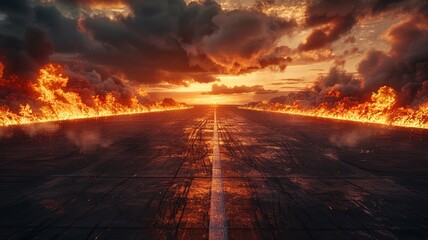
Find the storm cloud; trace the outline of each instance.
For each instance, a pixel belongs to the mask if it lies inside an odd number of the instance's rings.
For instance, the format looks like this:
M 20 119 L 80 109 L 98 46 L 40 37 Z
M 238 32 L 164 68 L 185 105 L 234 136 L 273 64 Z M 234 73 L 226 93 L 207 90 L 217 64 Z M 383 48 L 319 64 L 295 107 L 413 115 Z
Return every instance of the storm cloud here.
M 290 60 L 287 56 L 281 56 L 278 52 L 276 45 L 276 41 L 282 36 L 293 31 L 291 30 L 296 26 L 295 22 L 286 21 L 278 18 L 267 16 L 261 13 L 235 10 L 231 12 L 220 14 L 211 19 L 217 30 L 211 34 L 205 36 L 187 49 L 191 58 L 191 63 L 202 67 L 208 70 L 213 70 L 222 73 L 240 73 L 260 69 L 272 65 L 284 69 Z
M 245 10 L 225 11 L 214 1 L 194 2 L 187 4 L 182 0 L 106 1 L 95 0 L 89 1 L 69 0 L 45 1 L 7 0 L 1 2 L 0 14 L 2 18 L 0 22 L 0 49 L 5 68 L 5 75 L 16 74 L 33 73 L 48 60 L 71 66 L 78 64 L 85 67 L 86 71 L 96 70 L 104 79 L 111 75 L 124 75 L 134 81 L 147 84 L 154 84 L 162 82 L 185 86 L 192 82 L 207 83 L 216 81 L 215 74 L 239 74 L 269 67 L 284 71 L 291 59 L 276 48 L 277 42 L 283 35 L 292 33 L 296 26 L 294 21 L 266 15 L 255 10 Z
M 421 12 L 406 19 L 389 29 L 386 36 L 391 45 L 389 53 L 377 51 L 370 51 L 358 66 L 358 70 L 365 81 L 363 86 L 365 91 L 372 91 L 384 85 L 388 85 L 399 91 L 402 104 L 419 104 L 428 98 L 428 48 L 427 44 L 428 40 L 428 12 Z
M 357 0 L 353 1 L 331 0 L 316 0 L 307 9 L 305 23 L 306 27 L 312 30 L 304 42 L 299 45 L 298 49 L 301 51 L 309 51 L 323 48 L 330 47 L 330 44 L 336 41 L 348 33 L 358 22 L 367 17 L 371 16 L 375 16 L 388 11 L 411 11 L 424 7 L 423 1 L 417 0 L 411 0 L 407 1 L 401 0 Z
M 0 2 L 0 61 L 4 64 L 3 75 L 7 77 L 16 73 L 31 81 L 40 67 L 49 62 L 60 63 L 65 66 L 65 72 L 70 78 L 69 87 L 83 96 L 113 91 L 119 100 L 129 101 L 135 91 L 126 88 L 124 82 L 154 86 L 166 83 L 175 86 L 189 86 L 193 83 L 214 83 L 220 75 L 238 75 L 269 68 L 281 71 L 286 69 L 289 64 L 302 64 L 334 60 L 336 64 L 327 75 L 319 78 L 311 90 L 314 100 L 338 90 L 342 97 L 363 98 L 383 85 L 391 86 L 398 92 L 401 104 L 413 104 L 424 100 L 427 93 L 427 30 L 427 3 L 421 0 L 380 0 L 334 1 L 318 0 L 309 2 L 301 26 L 291 18 L 282 18 L 274 14 L 269 15 L 258 9 L 286 3 L 282 1 L 257 1 L 255 7 L 230 10 L 225 10 L 215 1 L 200 1 L 187 3 L 183 0 L 117 0 L 113 1 L 97 0 L 86 1 L 80 0 L 33 1 L 29 0 L 5 0 Z M 363 53 L 356 47 L 346 49 L 340 56 L 334 53 L 331 44 L 340 39 L 349 44 L 355 43 L 356 37 L 346 36 L 357 24 L 367 18 L 391 12 L 400 13 L 403 20 L 390 28 L 384 37 L 392 45 L 389 53 L 376 50 L 369 51 L 357 67 L 357 73 L 350 74 L 343 69 L 348 56 Z M 293 48 L 287 46 L 286 37 L 292 37 L 302 29 L 310 31 L 305 41 Z M 25 95 L 25 82 L 23 86 L 16 98 Z M 215 84 L 219 90 L 223 86 L 229 91 L 234 88 Z M 252 86 L 245 86 L 248 91 L 256 92 Z
M 383 86 L 388 86 L 394 89 L 397 94 L 398 100 L 397 104 L 401 107 L 409 106 L 415 107 L 428 102 L 428 11 L 428 7 L 423 7 L 413 10 L 414 14 L 409 15 L 401 21 L 389 28 L 384 36 L 390 45 L 390 50 L 387 52 L 376 50 L 369 50 L 357 66 L 358 73 L 348 73 L 341 64 L 332 67 L 327 75 L 319 77 L 312 87 L 306 90 L 284 96 L 277 97 L 270 100 L 273 104 L 277 103 L 292 104 L 298 100 L 301 105 L 316 106 L 322 103 L 336 103 L 340 100 L 346 99 L 350 104 L 369 100 L 372 93 L 376 91 Z M 381 5 L 383 9 L 387 6 Z

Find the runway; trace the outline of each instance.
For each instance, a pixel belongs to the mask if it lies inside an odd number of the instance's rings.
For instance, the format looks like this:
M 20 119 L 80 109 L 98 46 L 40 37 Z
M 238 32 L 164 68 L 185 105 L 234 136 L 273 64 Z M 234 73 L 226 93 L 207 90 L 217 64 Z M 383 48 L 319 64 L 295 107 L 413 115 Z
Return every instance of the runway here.
M 428 131 L 320 119 L 246 110 L 231 106 L 199 106 L 187 110 L 61 122 L 24 127 L 4 128 L 0 130 L 0 239 L 208 239 L 213 233 L 213 212 L 220 213 L 225 234 L 220 236 L 227 239 L 428 239 Z M 213 211 L 213 200 L 223 199 L 223 212 Z

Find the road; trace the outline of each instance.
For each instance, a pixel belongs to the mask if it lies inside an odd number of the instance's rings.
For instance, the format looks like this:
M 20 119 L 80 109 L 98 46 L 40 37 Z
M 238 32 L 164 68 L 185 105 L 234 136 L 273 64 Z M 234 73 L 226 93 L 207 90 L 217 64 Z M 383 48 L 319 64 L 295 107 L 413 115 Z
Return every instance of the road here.
M 63 122 L 0 129 L 0 239 L 207 239 L 211 237 L 236 239 L 428 239 L 428 131 L 394 128 L 253 111 L 223 106 L 203 106 L 186 110 Z

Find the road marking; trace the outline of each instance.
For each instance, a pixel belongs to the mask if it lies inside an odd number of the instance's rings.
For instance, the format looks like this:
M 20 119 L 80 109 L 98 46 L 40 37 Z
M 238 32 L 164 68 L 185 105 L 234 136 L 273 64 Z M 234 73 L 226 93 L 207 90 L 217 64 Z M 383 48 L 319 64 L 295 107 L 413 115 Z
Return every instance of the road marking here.
M 227 239 L 227 229 L 224 198 L 223 187 L 222 175 L 221 170 L 221 163 L 219 145 L 218 131 L 218 127 L 216 113 L 216 107 L 214 110 L 214 131 L 213 144 L 212 167 L 211 196 L 210 205 L 210 213 L 209 236 L 209 240 L 223 240 Z

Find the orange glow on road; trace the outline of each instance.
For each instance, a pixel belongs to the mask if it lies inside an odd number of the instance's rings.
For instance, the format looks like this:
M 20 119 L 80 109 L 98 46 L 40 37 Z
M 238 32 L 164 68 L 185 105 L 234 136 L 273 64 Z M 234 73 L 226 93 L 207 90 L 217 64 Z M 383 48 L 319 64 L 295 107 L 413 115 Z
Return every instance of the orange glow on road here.
M 376 92 L 372 94 L 371 101 L 356 104 L 351 102 L 349 98 L 343 98 L 342 100 L 332 103 L 323 102 L 316 107 L 306 107 L 298 100 L 291 105 L 283 104 L 274 104 L 270 103 L 262 104 L 261 103 L 253 106 L 246 106 L 245 108 L 253 110 L 267 111 L 316 117 L 327 118 L 350 121 L 369 123 L 373 123 L 387 125 L 414 128 L 421 128 L 428 129 L 428 101 L 415 108 L 410 108 L 396 107 L 397 101 L 397 95 L 394 89 L 387 86 L 383 86 Z M 338 92 L 331 92 L 331 96 L 337 96 Z
M 176 103 L 172 100 L 152 105 L 142 105 L 136 96 L 131 97 L 127 102 L 120 101 L 115 97 L 113 93 L 108 93 L 104 96 L 96 95 L 90 97 L 90 103 L 84 102 L 79 94 L 71 90 L 67 89 L 68 77 L 63 75 L 63 68 L 59 65 L 49 64 L 40 70 L 36 83 L 31 83 L 27 86 L 21 86 L 21 88 L 28 88 L 28 91 L 37 95 L 37 103 L 32 103 L 20 104 L 18 112 L 12 110 L 6 106 L 0 106 L 0 126 L 4 126 L 54 121 L 118 115 L 133 114 L 148 112 L 169 110 L 186 108 L 186 106 L 181 104 Z M 9 87 L 20 83 L 20 80 L 15 77 L 7 80 L 0 77 L 0 87 Z M 145 92 L 140 88 L 135 91 L 141 94 Z

